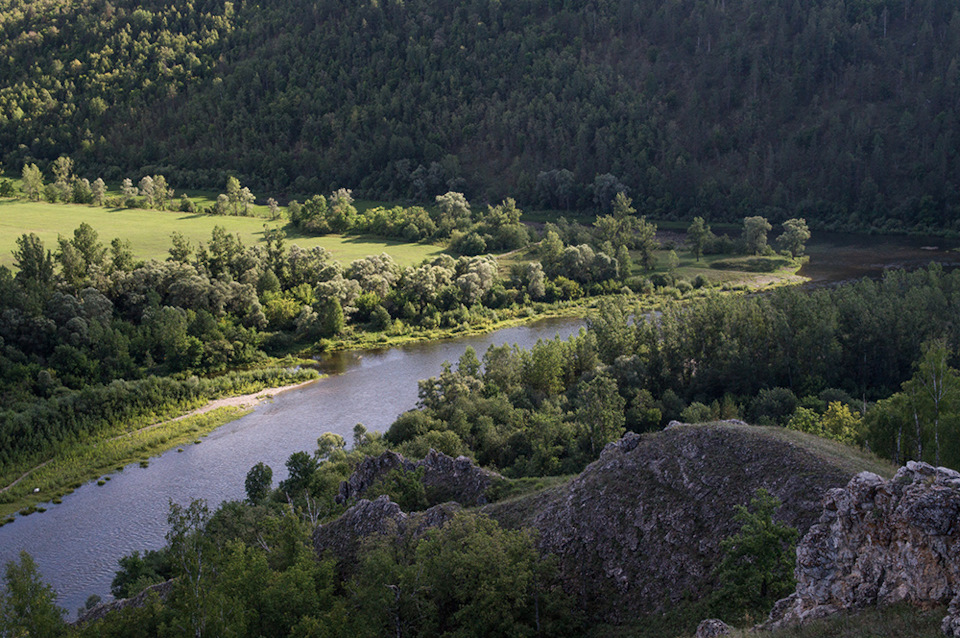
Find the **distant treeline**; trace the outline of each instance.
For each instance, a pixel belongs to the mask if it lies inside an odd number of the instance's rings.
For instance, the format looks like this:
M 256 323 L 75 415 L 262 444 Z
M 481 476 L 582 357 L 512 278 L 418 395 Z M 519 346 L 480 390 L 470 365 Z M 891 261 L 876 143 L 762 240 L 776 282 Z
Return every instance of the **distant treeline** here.
M 118 181 L 139 170 L 139 176 L 163 174 L 179 187 L 217 187 L 234 171 L 257 192 L 303 195 L 350 187 L 359 195 L 427 202 L 451 189 L 488 202 L 512 195 L 524 206 L 605 209 L 620 186 L 627 188 L 641 213 L 658 218 L 702 216 L 715 223 L 760 213 L 775 223 L 802 216 L 814 227 L 960 230 L 958 103 L 960 96 L 960 8 L 946 0 L 814 0 L 800 3 L 694 0 L 666 3 L 643 0 L 476 2 L 431 1 L 347 3 L 336 0 L 245 3 L 198 1 L 176 6 L 160 1 L 50 0 L 0 5 L 0 76 L 15 79 L 0 88 L 0 142 L 7 170 L 71 154 L 83 176 Z

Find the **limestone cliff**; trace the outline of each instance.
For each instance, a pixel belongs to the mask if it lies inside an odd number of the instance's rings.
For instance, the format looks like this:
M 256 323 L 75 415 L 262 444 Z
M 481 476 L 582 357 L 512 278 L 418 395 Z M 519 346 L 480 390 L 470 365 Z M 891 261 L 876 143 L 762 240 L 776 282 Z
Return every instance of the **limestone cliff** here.
M 766 626 L 772 628 L 799 623 L 845 610 L 903 602 L 921 605 L 949 603 L 949 614 L 943 621 L 943 631 L 950 636 L 960 637 L 960 472 L 910 461 L 889 482 L 870 472 L 859 473 L 843 488 L 832 489 L 826 494 L 819 520 L 802 539 L 797 550 L 797 592 L 777 603 Z

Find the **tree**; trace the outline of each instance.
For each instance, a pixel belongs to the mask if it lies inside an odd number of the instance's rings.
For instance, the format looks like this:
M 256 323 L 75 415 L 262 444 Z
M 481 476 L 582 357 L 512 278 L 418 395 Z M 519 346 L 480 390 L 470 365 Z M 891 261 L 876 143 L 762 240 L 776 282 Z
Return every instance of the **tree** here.
M 164 211 L 167 207 L 167 203 L 174 195 L 173 189 L 168 186 L 166 179 L 163 175 L 154 175 L 152 179 L 153 181 L 153 204 L 156 209 Z
M 255 197 L 248 187 L 243 187 L 240 192 L 239 196 L 239 200 L 242 207 L 243 215 L 248 215 L 250 211 L 250 207 L 255 203 Z
M 656 266 L 656 262 L 655 251 L 659 248 L 659 244 L 656 239 L 657 225 L 646 221 L 645 216 L 639 219 L 634 237 L 634 244 L 639 254 L 639 261 L 642 268 L 647 271 L 653 270 Z
M 14 638 L 24 637 L 43 638 L 58 636 L 64 633 L 65 627 L 63 619 L 66 612 L 56 606 L 56 594 L 52 587 L 42 582 L 35 562 L 27 552 L 21 550 L 19 562 L 11 561 L 6 564 L 3 578 L 4 586 L 0 594 L 0 636 Z
M 247 497 L 250 502 L 255 504 L 260 502 L 268 496 L 272 485 L 272 469 L 263 462 L 259 462 L 248 471 L 245 481 L 245 490 Z
M 960 373 L 949 367 L 947 361 L 950 352 L 944 339 L 936 339 L 923 344 L 921 358 L 915 365 L 915 374 L 909 382 L 914 388 L 926 405 L 925 415 L 933 427 L 934 434 L 935 464 L 939 466 L 941 462 L 941 439 L 940 434 L 943 417 L 948 413 L 956 411 L 956 402 L 960 397 Z
M 698 216 L 694 218 L 687 230 L 686 241 L 694 255 L 698 262 L 702 254 L 704 246 L 711 233 L 710 227 L 705 222 L 703 218 Z
M 241 186 L 239 180 L 233 176 L 227 178 L 226 187 L 226 197 L 234 215 L 238 215 L 239 211 L 238 207 L 241 201 Z
M 621 437 L 625 433 L 624 400 L 618 393 L 616 381 L 605 374 L 600 374 L 590 381 L 580 385 L 578 400 L 579 406 L 576 413 L 576 420 L 585 436 L 591 458 L 596 458 L 603 446 Z
M 317 460 L 306 452 L 301 451 L 291 454 L 286 463 L 289 475 L 288 478 L 281 482 L 279 487 L 281 491 L 285 493 L 289 496 L 294 496 L 306 489 L 312 477 L 318 466 Z
M 453 220 L 466 219 L 470 219 L 471 213 L 470 204 L 462 193 L 451 191 L 444 194 L 436 196 L 435 200 L 443 216 Z
M 747 615 L 758 616 L 768 611 L 774 602 L 792 592 L 795 586 L 793 574 L 795 559 L 795 548 L 798 535 L 797 529 L 773 520 L 773 516 L 782 502 L 762 488 L 758 488 L 751 499 L 749 509 L 739 504 L 734 520 L 741 525 L 739 532 L 721 541 L 720 548 L 723 556 L 714 573 L 720 583 L 713 602 L 732 620 Z
M 92 203 L 96 206 L 103 206 L 106 193 L 106 186 L 104 180 L 98 177 L 91 186 Z
M 144 202 L 147 208 L 155 208 L 155 186 L 154 179 L 150 176 L 144 176 L 140 181 L 138 187 L 140 193 L 144 198 Z
M 24 165 L 22 172 L 22 189 L 27 198 L 32 201 L 39 201 L 43 190 L 43 179 L 41 171 L 35 163 L 28 165 Z
M 811 234 L 803 218 L 787 219 L 782 225 L 783 233 L 777 237 L 777 241 L 781 248 L 790 252 L 794 258 L 803 255 L 806 241 L 810 238 Z
M 45 287 L 50 285 L 53 281 L 54 269 L 53 259 L 50 251 L 44 249 L 43 243 L 35 233 L 21 235 L 16 241 L 17 249 L 13 251 L 14 263 L 18 270 L 16 278 L 21 281 L 30 281 Z
M 747 253 L 752 254 L 760 254 L 764 252 L 767 246 L 767 234 L 772 228 L 767 219 L 761 216 L 744 217 L 742 235 L 746 248 Z
M 134 186 L 131 179 L 125 178 L 122 183 L 121 191 L 124 202 L 124 206 L 129 207 L 133 206 L 135 203 L 134 199 L 139 195 L 139 189 L 135 186 Z

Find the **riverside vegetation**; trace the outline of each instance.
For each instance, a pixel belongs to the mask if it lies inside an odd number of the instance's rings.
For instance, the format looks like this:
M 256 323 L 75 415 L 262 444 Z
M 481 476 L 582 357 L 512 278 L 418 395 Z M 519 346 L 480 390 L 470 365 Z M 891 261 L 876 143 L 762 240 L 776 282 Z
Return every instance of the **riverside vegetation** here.
M 687 281 L 675 250 L 663 250 L 654 239 L 655 225 L 636 215 L 629 198 L 618 192 L 611 212 L 589 226 L 567 222 L 546 225 L 539 237 L 520 222 L 521 212 L 510 198 L 478 215 L 461 193 L 445 193 L 434 209 L 370 207 L 358 212 L 349 190 L 340 189 L 328 200 L 320 194 L 271 213 L 278 226 L 264 226 L 258 243 L 249 247 L 235 234 L 214 223 L 208 242 L 194 242 L 175 229 L 165 262 L 140 260 L 127 240 L 115 238 L 107 248 L 92 225 L 84 221 L 69 235 L 58 234 L 56 252 L 51 252 L 34 232 L 18 236 L 12 253 L 15 272 L 0 270 L 4 292 L 4 395 L 0 455 L 3 514 L 58 496 L 75 486 L 76 472 L 62 473 L 58 485 L 40 479 L 54 474 L 30 471 L 54 457 L 65 459 L 93 440 L 112 440 L 129 430 L 216 397 L 302 381 L 315 373 L 306 369 L 290 373 L 278 356 L 368 345 L 376 346 L 483 330 L 536 316 L 576 312 L 603 295 L 640 291 L 653 303 L 705 294 L 711 283 L 754 277 L 728 268 L 760 266 L 787 281 L 809 232 L 787 226 L 780 240 L 787 252 L 777 256 L 766 244 L 767 222 L 736 240 L 715 236 L 702 222 L 689 261 L 705 252 L 719 253 L 703 259 L 713 264 Z M 69 218 L 80 210 L 103 220 L 98 203 L 163 209 L 170 194 L 161 175 L 143 179 L 136 188 L 128 181 L 112 196 L 100 179 L 94 187 L 72 173 L 72 161 L 64 156 L 55 163 L 54 181 L 45 188 L 41 171 L 25 165 L 21 185 L 25 197 L 93 204 L 83 208 L 49 202 L 46 219 Z M 404 268 L 387 252 L 343 263 L 322 247 L 290 244 L 280 222 L 289 213 L 291 234 L 323 235 L 335 230 L 404 238 L 403 250 L 439 251 L 439 247 L 416 240 L 443 241 L 463 256 L 445 254 Z M 243 213 L 244 190 L 233 177 L 207 213 Z M 178 219 L 157 211 L 148 228 L 177 228 Z M 485 251 L 489 246 L 508 251 L 503 265 Z M 86 471 L 91 479 L 106 465 L 102 459 Z M 735 251 L 755 253 L 744 258 L 729 255 Z M 131 454 L 111 454 L 118 462 Z M 799 230 L 799 243 L 789 240 Z
M 543 341 L 529 351 L 494 346 L 481 358 L 471 351 L 421 386 L 419 408 L 400 416 L 384 435 L 356 427 L 351 451 L 334 434 L 320 437 L 316 451 L 297 452 L 287 461 L 288 478 L 273 490 L 271 468 L 257 466 L 247 476 L 248 503 L 227 503 L 211 514 L 201 502 L 172 508 L 170 545 L 160 552 L 126 558 L 115 582 L 117 596 L 132 595 L 146 585 L 176 577 L 166 597 L 145 594 L 142 604 L 71 629 L 82 635 L 164 635 L 188 628 L 213 635 L 234 629 L 239 635 L 337 634 L 394 635 L 398 622 L 406 634 L 427 635 L 458 631 L 473 635 L 577 635 L 595 621 L 576 595 L 564 589 L 563 564 L 549 555 L 539 556 L 534 533 L 497 524 L 532 517 L 536 503 L 551 503 L 553 492 L 626 432 L 653 432 L 675 417 L 690 422 L 742 417 L 771 426 L 818 456 L 847 462 L 854 452 L 841 446 L 865 444 L 891 459 L 921 458 L 956 467 L 956 393 L 938 404 L 919 389 L 934 378 L 945 388 L 955 387 L 952 352 L 939 344 L 956 339 L 953 322 L 960 275 L 933 267 L 913 273 L 889 272 L 881 279 L 814 291 L 783 288 L 762 296 L 709 296 L 645 319 L 625 298 L 603 300 L 587 331 L 566 341 Z M 317 524 L 334 520 L 352 505 L 338 498 L 340 487 L 364 458 L 379 455 L 389 447 L 417 459 L 431 449 L 467 456 L 503 474 L 487 494 L 508 512 L 429 510 L 441 496 L 425 489 L 422 471 L 393 471 L 369 488 L 364 498 L 382 495 L 445 524 L 400 542 L 359 541 L 358 563 L 346 572 L 330 558 L 317 561 L 309 540 Z M 716 612 L 731 621 L 755 618 L 756 594 L 744 594 L 736 574 L 756 575 L 730 564 L 714 573 L 717 596 L 676 602 L 655 616 L 677 632 L 690 631 L 706 612 Z M 601 630 L 628 635 L 658 635 L 650 620 Z M 771 517 L 774 507 L 760 498 L 743 516 Z M 769 481 L 820 474 L 801 470 L 758 478 Z M 683 446 L 684 434 L 676 428 L 650 441 L 676 440 Z M 789 534 L 782 534 L 772 546 L 790 556 Z M 791 586 L 774 580 L 766 588 L 772 598 Z M 476 584 L 462 588 L 462 577 Z

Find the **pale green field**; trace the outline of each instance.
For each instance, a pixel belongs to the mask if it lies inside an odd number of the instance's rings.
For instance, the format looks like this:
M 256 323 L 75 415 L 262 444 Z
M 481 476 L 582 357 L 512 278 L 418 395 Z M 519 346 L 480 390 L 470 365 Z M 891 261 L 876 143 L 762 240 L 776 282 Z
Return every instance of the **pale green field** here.
M 263 240 L 264 226 L 277 227 L 287 225 L 285 221 L 272 222 L 259 218 L 202 215 L 178 212 L 135 209 L 110 209 L 76 205 L 0 200 L 0 265 L 12 266 L 17 238 L 26 233 L 36 233 L 48 249 L 56 250 L 58 236 L 72 236 L 73 230 L 83 222 L 89 223 L 99 234 L 100 241 L 107 245 L 115 236 L 129 240 L 137 258 L 164 260 L 167 256 L 172 232 L 178 231 L 195 244 L 209 241 L 214 226 L 222 226 L 229 232 L 240 236 L 245 245 L 255 245 Z M 335 259 L 345 264 L 368 255 L 387 252 L 401 265 L 411 265 L 443 253 L 443 247 L 426 244 L 412 244 L 372 237 L 331 235 L 322 237 L 299 236 L 290 228 L 285 228 L 288 234 L 287 242 L 306 248 L 321 246 L 330 251 Z

